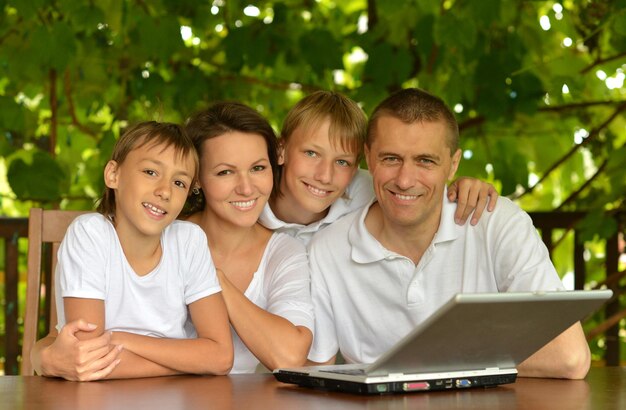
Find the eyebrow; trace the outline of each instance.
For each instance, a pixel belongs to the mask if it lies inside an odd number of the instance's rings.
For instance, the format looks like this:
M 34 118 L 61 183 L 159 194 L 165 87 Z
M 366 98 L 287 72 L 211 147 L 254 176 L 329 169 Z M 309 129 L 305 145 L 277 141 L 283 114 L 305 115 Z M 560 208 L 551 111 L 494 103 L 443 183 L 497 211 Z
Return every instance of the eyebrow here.
M 157 166 L 163 167 L 164 163 L 162 161 L 155 159 L 149 158 L 145 158 L 139 161 L 140 165 L 143 162 L 148 162 L 156 165 Z M 181 175 L 193 179 L 193 176 L 185 170 L 181 168 L 176 169 L 175 167 L 175 171 L 174 175 Z
M 222 162 L 213 166 L 212 169 L 215 169 L 221 166 L 225 166 L 231 168 L 236 168 L 238 167 L 230 163 Z M 253 162 L 252 161 L 252 165 L 258 164 L 262 162 L 265 162 L 270 163 L 270 162 L 269 158 L 263 157 L 262 157 Z
M 424 153 L 424 154 L 411 155 L 413 156 L 409 157 L 413 160 L 424 158 L 432 159 L 436 161 L 440 161 L 440 159 L 441 159 L 439 155 L 433 154 Z M 393 156 L 403 158 L 406 156 L 396 153 L 397 152 L 386 151 L 382 151 L 378 153 L 377 157 L 380 158 L 388 156 Z
M 303 142 L 304 149 L 311 148 L 312 148 L 318 151 L 325 151 L 326 149 L 320 145 L 315 143 L 309 142 L 305 142 L 304 144 Z M 354 152 L 344 151 L 337 156 L 341 157 L 356 157 L 357 155 L 358 154 Z M 343 151 L 343 147 L 340 144 L 335 146 L 335 145 L 331 143 L 331 145 L 335 150 L 337 146 L 338 147 L 340 147 Z

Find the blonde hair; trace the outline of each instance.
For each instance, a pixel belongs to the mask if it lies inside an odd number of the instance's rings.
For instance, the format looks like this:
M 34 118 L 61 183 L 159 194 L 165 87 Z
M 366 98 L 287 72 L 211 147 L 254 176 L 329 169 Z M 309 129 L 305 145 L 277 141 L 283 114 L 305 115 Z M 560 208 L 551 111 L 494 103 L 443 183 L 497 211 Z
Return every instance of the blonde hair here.
M 281 133 L 281 138 L 283 145 L 288 144 L 290 137 L 297 128 L 302 127 L 311 128 L 326 120 L 330 120 L 329 133 L 331 144 L 341 147 L 344 151 L 356 153 L 357 157 L 357 165 L 363 156 L 363 150 L 367 128 L 367 119 L 365 114 L 356 102 L 341 94 L 336 92 L 320 90 L 309 95 L 300 100 L 288 113 L 284 121 Z

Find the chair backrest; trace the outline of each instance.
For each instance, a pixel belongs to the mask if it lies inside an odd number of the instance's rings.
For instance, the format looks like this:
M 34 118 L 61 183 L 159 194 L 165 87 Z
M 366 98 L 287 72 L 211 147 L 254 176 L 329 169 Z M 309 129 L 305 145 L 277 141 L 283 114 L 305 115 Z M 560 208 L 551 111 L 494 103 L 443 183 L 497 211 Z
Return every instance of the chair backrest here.
M 28 234 L 28 256 L 25 315 L 24 322 L 24 334 L 22 346 L 22 352 L 21 375 L 30 375 L 34 372 L 30 358 L 30 352 L 38 337 L 38 331 L 40 304 L 40 294 L 44 294 L 50 307 L 49 316 L 49 326 L 51 330 L 57 324 L 57 318 L 54 291 L 54 272 L 57 260 L 57 251 L 69 225 L 76 217 L 87 212 L 83 211 L 46 210 L 39 208 L 30 208 Z M 44 283 L 42 289 L 42 274 L 43 270 L 42 261 L 42 246 L 48 242 L 51 246 L 52 258 L 50 268 L 48 272 L 49 277 L 48 286 Z

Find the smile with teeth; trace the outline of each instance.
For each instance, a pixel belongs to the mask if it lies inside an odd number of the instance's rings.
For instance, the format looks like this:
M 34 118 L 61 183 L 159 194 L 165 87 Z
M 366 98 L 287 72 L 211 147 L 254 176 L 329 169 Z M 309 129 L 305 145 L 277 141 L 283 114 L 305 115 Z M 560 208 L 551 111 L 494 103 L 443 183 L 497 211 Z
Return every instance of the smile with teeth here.
M 144 202 L 141 204 L 153 214 L 158 215 L 158 216 L 163 215 L 167 213 L 166 211 L 159 208 L 149 203 L 145 202 Z
M 255 205 L 256 201 L 256 199 L 252 199 L 254 200 L 244 201 L 232 201 L 231 203 L 234 207 L 243 209 L 247 209 L 252 207 Z
M 418 199 L 416 198 L 419 196 L 415 195 L 404 195 L 396 193 L 393 193 L 394 196 L 401 200 L 406 200 L 406 201 Z
M 332 191 L 324 190 L 320 189 L 313 186 L 305 183 L 305 185 L 310 192 L 317 196 L 327 196 Z

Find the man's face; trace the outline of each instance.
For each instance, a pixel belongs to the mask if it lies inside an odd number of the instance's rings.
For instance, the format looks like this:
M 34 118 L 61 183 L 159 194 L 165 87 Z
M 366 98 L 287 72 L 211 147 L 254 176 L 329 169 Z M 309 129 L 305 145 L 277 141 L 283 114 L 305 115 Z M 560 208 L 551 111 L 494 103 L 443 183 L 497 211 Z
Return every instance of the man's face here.
M 380 116 L 375 125 L 375 137 L 370 147 L 366 149 L 366 158 L 369 170 L 373 177 L 374 190 L 383 214 L 385 224 L 403 227 L 418 226 L 422 228 L 432 227 L 436 230 L 439 223 L 443 194 L 447 181 L 453 177 L 457 169 L 461 154 L 460 150 L 452 154 L 447 143 L 447 127 L 443 121 L 431 122 L 416 122 L 409 124 L 390 116 Z

